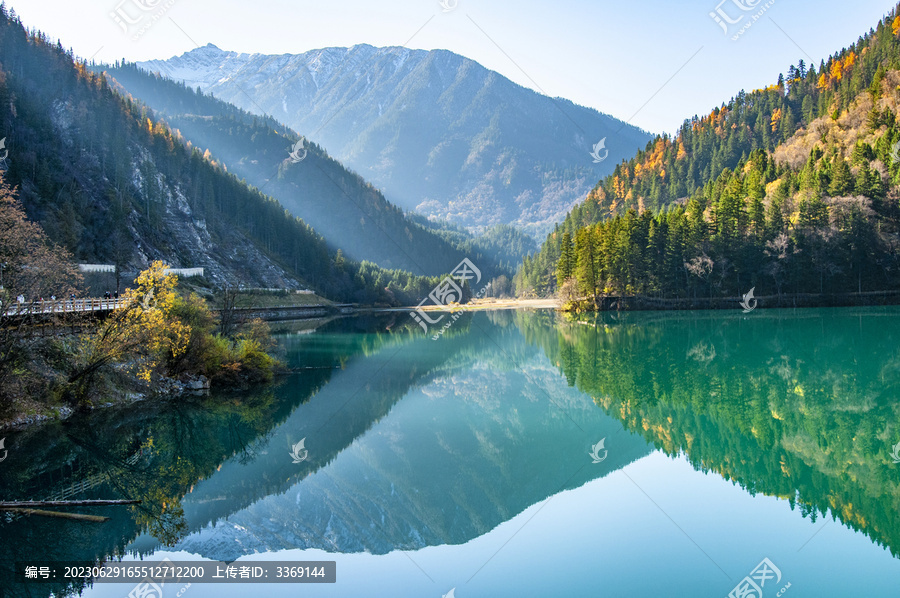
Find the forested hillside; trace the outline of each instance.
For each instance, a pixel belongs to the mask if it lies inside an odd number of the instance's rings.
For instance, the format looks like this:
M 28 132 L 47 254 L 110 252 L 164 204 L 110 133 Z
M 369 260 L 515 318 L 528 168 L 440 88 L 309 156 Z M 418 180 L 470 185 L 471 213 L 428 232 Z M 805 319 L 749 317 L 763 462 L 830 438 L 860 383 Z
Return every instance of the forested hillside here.
M 329 156 L 323 148 L 308 142 L 304 143 L 305 159 L 294 164 L 287 155 L 299 137 L 297 133 L 273 119 L 253 115 L 204 93 L 155 74 L 150 74 L 131 64 L 118 64 L 105 70 L 125 93 L 147 104 L 196 147 L 210 151 L 211 158 L 222 161 L 227 169 L 279 200 L 287 209 L 314 227 L 332 247 L 339 248 L 350 258 L 370 260 L 386 268 L 398 268 L 418 274 L 438 275 L 449 271 L 465 257 L 469 257 L 491 278 L 503 275 L 512 277 L 523 256 L 536 250 L 535 242 L 516 229 L 502 224 L 477 237 L 464 229 L 433 222 L 411 213 L 406 214 L 386 200 L 381 192 Z M 446 234 L 446 228 L 452 228 L 455 234 Z
M 538 248 L 534 239 L 519 229 L 509 225 L 499 224 L 489 228 L 477 236 L 464 228 L 446 221 L 430 219 L 414 213 L 407 214 L 411 220 L 426 228 L 461 250 L 467 255 L 483 255 L 497 264 L 499 268 L 514 273 L 524 256 L 534 253 Z
M 226 103 L 157 75 L 152 75 L 131 64 L 116 65 L 106 70 L 125 91 L 154 110 L 195 147 L 209 151 L 212 158 L 221 162 L 233 173 L 277 199 L 293 214 L 302 218 L 324 236 L 327 242 L 352 259 L 372 261 L 386 268 L 397 268 L 424 275 L 438 275 L 449 271 L 465 257 L 461 251 L 407 218 L 401 210 L 387 201 L 380 192 L 330 157 L 322 147 L 305 142 L 303 160 L 295 164 L 288 155 L 300 135 L 270 118 L 257 117 Z
M 336 158 L 382 189 L 389 200 L 404 209 L 480 230 L 498 224 L 511 224 L 541 238 L 617 161 L 630 156 L 651 138 L 648 133 L 601 113 L 560 98 L 550 98 L 523 87 L 469 59 L 446 50 L 414 50 L 402 47 L 374 47 L 366 44 L 318 49 L 298 54 L 269 55 L 228 52 L 210 44 L 176 57 L 139 63 L 144 68 L 187 83 L 256 114 L 270 114 L 323 146 Z M 617 140 L 609 145 L 609 159 L 595 163 L 589 156 L 591 145 L 608 136 Z
M 152 117 L 149 110 L 111 90 L 104 76 L 92 73 L 84 62 L 76 62 L 60 43 L 53 44 L 41 32 L 28 32 L 12 11 L 0 10 L 0 128 L 8 153 L 0 164 L 5 181 L 18 187 L 20 199 L 30 217 L 41 224 L 51 239 L 69 249 L 78 261 L 112 263 L 126 270 L 137 270 L 160 258 L 177 267 L 205 267 L 208 279 L 217 286 L 311 287 L 332 298 L 359 301 L 406 301 L 427 293 L 433 282 L 404 273 L 384 271 L 370 264 L 357 264 L 331 252 L 320 235 L 305 222 L 286 213 L 282 204 L 246 185 Z M 412 296 L 400 298 L 405 289 Z
M 532 259 L 526 258 L 516 280 L 519 293 L 550 293 L 572 278 L 583 296 L 607 292 L 680 297 L 743 293 L 756 285 L 758 293 L 866 291 L 900 288 L 898 245 L 898 184 L 900 127 L 897 121 L 900 77 L 900 21 L 895 10 L 864 37 L 814 67 L 801 61 L 766 89 L 740 94 L 705 117 L 686 120 L 676 137 L 660 136 L 630 160 L 618 164 L 613 174 L 601 180 L 583 203 L 575 207 Z

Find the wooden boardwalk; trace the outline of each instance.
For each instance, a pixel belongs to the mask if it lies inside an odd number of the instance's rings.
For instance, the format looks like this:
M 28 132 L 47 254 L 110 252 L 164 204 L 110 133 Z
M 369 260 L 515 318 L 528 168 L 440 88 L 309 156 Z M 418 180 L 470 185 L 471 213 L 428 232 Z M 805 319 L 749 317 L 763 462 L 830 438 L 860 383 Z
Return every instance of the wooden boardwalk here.
M 127 303 L 124 298 L 113 299 L 97 298 L 85 298 L 83 299 L 66 299 L 17 303 L 5 308 L 0 315 L 7 317 L 48 315 L 70 313 L 84 313 L 107 312 L 125 307 Z

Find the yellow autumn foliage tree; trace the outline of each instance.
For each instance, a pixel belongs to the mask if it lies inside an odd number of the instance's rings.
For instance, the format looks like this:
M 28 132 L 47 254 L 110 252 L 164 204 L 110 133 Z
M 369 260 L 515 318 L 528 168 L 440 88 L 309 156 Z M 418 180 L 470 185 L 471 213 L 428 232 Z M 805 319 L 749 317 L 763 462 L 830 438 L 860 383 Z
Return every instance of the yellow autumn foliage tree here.
M 111 325 L 121 327 L 126 334 L 138 337 L 146 350 L 144 362 L 139 369 L 138 375 L 143 379 L 149 381 L 152 370 L 165 357 L 177 357 L 185 352 L 192 328 L 173 316 L 173 310 L 178 297 L 174 289 L 177 284 L 177 276 L 167 273 L 168 267 L 165 263 L 158 261 L 152 264 L 150 268 L 140 273 L 136 281 L 136 288 L 127 290 L 125 297 L 127 307 L 111 321 Z
M 186 350 L 192 328 L 174 315 L 177 297 L 175 290 L 177 276 L 167 273 L 168 265 L 157 260 L 135 280 L 136 286 L 124 293 L 125 307 L 114 311 L 93 333 L 83 337 L 78 362 L 70 374 L 65 394 L 68 399 L 79 402 L 85 399 L 95 374 L 105 365 L 117 362 L 125 362 L 143 380 L 150 381 L 153 372 L 164 360 L 179 356 Z
M 774 133 L 777 129 L 780 122 L 782 118 L 782 112 L 781 108 L 778 108 L 773 111 L 770 123 L 772 132 L 773 131 Z
M 838 82 L 842 79 L 843 75 L 843 64 L 841 60 L 835 60 L 831 63 L 830 70 L 830 79 Z

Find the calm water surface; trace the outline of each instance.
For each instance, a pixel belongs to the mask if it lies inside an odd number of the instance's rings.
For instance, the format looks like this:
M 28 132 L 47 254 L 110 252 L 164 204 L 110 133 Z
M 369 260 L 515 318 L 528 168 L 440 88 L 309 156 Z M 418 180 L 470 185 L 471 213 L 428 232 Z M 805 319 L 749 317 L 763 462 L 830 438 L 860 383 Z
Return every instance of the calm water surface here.
M 134 404 L 73 417 L 66 422 L 6 435 L 7 459 L 0 463 L 0 499 L 140 498 L 141 506 L 94 509 L 112 520 L 101 524 L 32 517 L 0 520 L 0 585 L 5 596 L 125 597 L 135 584 L 16 585 L 11 562 L 109 559 L 253 561 L 334 560 L 338 583 L 325 585 L 166 585 L 163 597 L 354 596 L 483 597 L 512 596 L 726 596 L 766 558 L 779 575 L 765 578 L 762 596 L 900 596 L 900 466 L 890 455 L 900 440 L 900 309 L 847 309 L 608 314 L 574 321 L 543 311 L 466 314 L 440 339 L 432 342 L 406 315 L 333 321 L 312 331 L 305 322 L 279 335 L 285 359 L 297 372 L 268 390 Z M 305 459 L 296 464 L 290 449 L 304 438 Z

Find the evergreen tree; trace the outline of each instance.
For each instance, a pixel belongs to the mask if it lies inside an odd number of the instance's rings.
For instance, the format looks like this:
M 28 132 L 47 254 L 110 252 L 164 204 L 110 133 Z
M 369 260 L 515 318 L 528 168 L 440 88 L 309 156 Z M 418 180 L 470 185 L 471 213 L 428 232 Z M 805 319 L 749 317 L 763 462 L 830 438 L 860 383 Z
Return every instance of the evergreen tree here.
M 832 196 L 844 196 L 852 194 L 854 190 L 854 180 L 847 162 L 841 158 L 836 158 L 832 168 L 832 176 L 830 185 L 827 192 Z
M 595 254 L 595 242 L 592 233 L 591 227 L 586 227 L 579 230 L 575 239 L 575 253 L 576 265 L 575 274 L 579 292 L 586 295 L 596 297 L 598 291 L 597 284 L 597 262 Z
M 809 228 L 821 228 L 828 224 L 828 209 L 820 197 L 814 194 L 801 199 L 799 205 L 799 218 L 798 220 L 799 226 Z
M 880 175 L 869 167 L 868 162 L 863 162 L 860 166 L 857 174 L 855 187 L 858 194 L 863 195 L 872 199 L 879 199 L 884 197 L 884 191 L 882 181 Z
M 557 287 L 561 287 L 566 281 L 574 275 L 576 264 L 576 258 L 571 235 L 568 231 L 562 234 L 562 240 L 560 250 L 560 255 L 556 270 Z
M 785 227 L 784 208 L 784 204 L 787 198 L 786 186 L 786 182 L 780 182 L 772 197 L 767 212 L 767 238 L 771 239 L 783 233 Z

